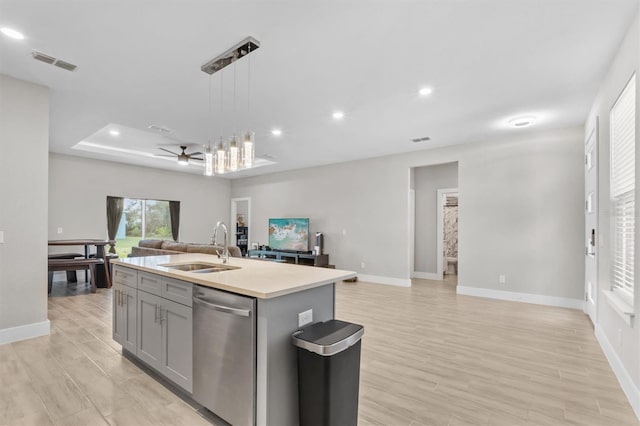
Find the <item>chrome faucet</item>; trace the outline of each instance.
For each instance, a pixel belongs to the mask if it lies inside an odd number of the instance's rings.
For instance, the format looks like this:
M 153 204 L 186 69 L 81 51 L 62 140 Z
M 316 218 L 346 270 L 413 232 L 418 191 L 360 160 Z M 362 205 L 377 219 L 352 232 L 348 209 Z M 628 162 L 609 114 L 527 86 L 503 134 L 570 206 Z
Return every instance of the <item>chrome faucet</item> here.
M 228 231 L 227 227 L 224 222 L 218 221 L 215 226 L 212 238 L 212 245 L 216 246 L 216 236 L 218 228 L 222 226 L 224 233 L 224 247 L 222 252 L 218 251 L 218 258 L 221 258 L 223 263 L 228 263 L 229 258 L 228 239 Z

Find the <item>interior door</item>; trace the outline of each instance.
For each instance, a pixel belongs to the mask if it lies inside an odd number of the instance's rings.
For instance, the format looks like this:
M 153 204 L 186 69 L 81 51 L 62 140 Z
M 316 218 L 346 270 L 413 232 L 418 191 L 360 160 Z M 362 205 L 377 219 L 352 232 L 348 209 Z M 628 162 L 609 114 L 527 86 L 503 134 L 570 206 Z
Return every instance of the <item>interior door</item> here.
M 597 225 L 598 199 L 598 121 L 596 117 L 595 122 L 587 127 L 587 134 L 585 144 L 585 256 L 585 298 L 584 311 L 590 318 L 594 325 L 596 322 L 596 305 L 598 294 L 598 269 L 597 265 L 598 243 L 598 229 Z

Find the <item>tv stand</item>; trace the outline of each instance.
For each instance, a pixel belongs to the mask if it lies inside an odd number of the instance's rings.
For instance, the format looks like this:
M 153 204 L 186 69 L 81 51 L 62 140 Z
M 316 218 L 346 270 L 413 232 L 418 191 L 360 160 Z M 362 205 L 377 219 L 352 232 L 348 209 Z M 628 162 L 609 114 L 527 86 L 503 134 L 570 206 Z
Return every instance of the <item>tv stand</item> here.
M 248 257 L 256 257 L 262 259 L 269 259 L 282 262 L 321 267 L 326 267 L 329 263 L 329 255 L 327 254 L 318 255 L 307 253 L 301 253 L 281 251 L 265 250 L 248 250 Z

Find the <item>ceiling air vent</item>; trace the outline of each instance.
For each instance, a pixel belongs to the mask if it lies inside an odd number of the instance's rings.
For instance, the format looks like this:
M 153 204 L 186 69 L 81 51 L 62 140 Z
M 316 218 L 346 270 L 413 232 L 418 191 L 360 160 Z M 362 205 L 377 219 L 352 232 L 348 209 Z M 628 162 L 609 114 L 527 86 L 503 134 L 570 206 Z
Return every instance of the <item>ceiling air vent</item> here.
M 417 143 L 431 140 L 431 138 L 429 137 L 421 137 L 423 138 L 419 138 L 411 139 L 412 142 Z
M 40 52 L 34 51 L 32 51 L 32 55 L 34 59 L 44 62 L 48 64 L 52 64 L 57 60 L 53 57 L 47 55 Z
M 48 64 L 52 64 L 60 68 L 64 69 L 68 71 L 73 71 L 78 67 L 75 65 L 70 63 L 56 58 L 37 51 L 32 51 L 32 55 L 34 59 L 41 61 Z
M 171 129 L 158 125 L 153 124 L 148 126 L 149 129 L 152 130 L 162 133 L 171 133 L 172 131 Z
M 68 71 L 73 71 L 78 67 L 75 65 L 62 60 L 58 60 L 53 64 L 56 66 L 60 68 L 64 69 Z

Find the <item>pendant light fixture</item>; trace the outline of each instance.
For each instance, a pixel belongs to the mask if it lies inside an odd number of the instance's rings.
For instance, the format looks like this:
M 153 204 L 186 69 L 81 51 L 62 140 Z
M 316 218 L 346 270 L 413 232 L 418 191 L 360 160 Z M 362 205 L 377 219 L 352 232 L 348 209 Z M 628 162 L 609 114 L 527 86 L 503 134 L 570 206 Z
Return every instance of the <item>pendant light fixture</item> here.
M 220 115 L 221 119 L 221 133 L 220 140 L 213 153 L 210 146 L 205 149 L 205 174 L 208 176 L 250 168 L 254 166 L 255 139 L 254 132 L 248 131 L 242 133 L 242 142 L 240 146 L 236 136 L 237 122 L 236 99 L 236 71 L 235 62 L 260 47 L 260 43 L 252 37 L 248 37 L 222 54 L 211 60 L 202 66 L 201 70 L 210 75 L 222 70 L 230 64 L 234 64 L 234 132 L 226 148 L 223 142 L 223 99 L 222 95 L 224 87 L 223 80 L 223 75 L 221 71 L 221 89 L 220 93 L 221 99 Z M 250 57 L 248 64 L 247 116 L 250 116 Z M 210 91 L 210 111 L 211 109 L 211 89 Z
M 214 176 L 214 156 L 212 152 L 211 145 L 211 140 L 213 133 L 212 107 L 211 82 L 211 76 L 209 76 L 209 114 L 208 116 L 211 121 L 211 127 L 209 137 L 208 146 L 205 146 L 204 159 L 205 172 L 205 176 Z

